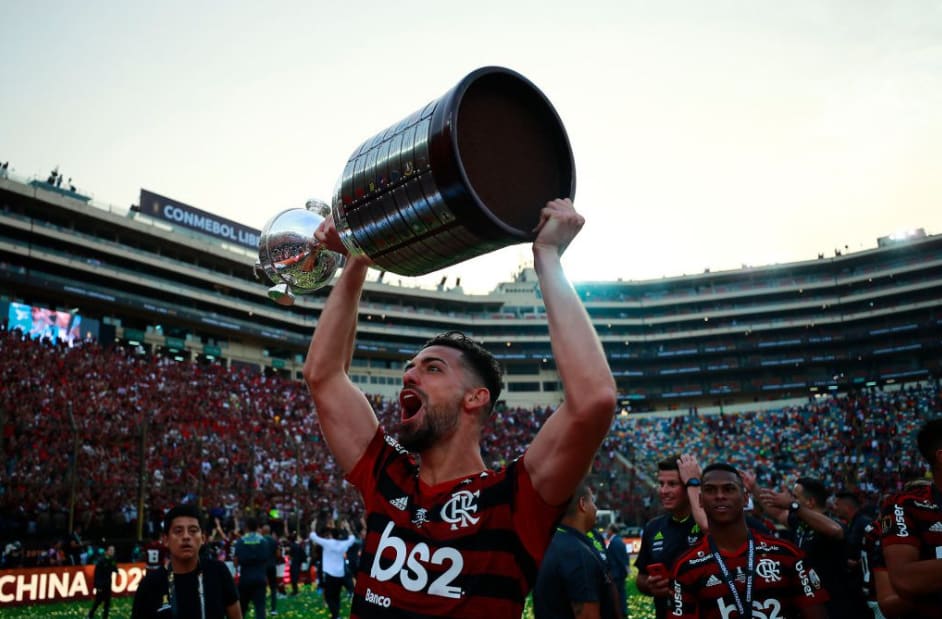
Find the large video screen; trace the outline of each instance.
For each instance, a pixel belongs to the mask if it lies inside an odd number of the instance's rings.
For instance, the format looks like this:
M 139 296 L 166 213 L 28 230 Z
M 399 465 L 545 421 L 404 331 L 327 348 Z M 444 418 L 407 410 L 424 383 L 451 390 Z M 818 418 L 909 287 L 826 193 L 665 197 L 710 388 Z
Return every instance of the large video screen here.
M 8 326 L 10 330 L 19 329 L 33 339 L 45 338 L 63 343 L 72 346 L 84 340 L 98 340 L 100 323 L 96 320 L 83 318 L 79 313 L 52 309 L 10 302 L 8 312 Z

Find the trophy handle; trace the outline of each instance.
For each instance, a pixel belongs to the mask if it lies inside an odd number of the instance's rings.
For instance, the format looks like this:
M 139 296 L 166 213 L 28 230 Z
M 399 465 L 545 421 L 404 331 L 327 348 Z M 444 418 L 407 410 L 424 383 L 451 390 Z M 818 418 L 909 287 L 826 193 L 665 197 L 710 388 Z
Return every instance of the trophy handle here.
M 296 295 L 313 293 L 328 284 L 344 261 L 343 255 L 328 249 L 314 239 L 314 233 L 327 216 L 320 213 L 329 213 L 329 208 L 325 203 L 315 200 L 309 200 L 305 207 L 284 210 L 272 217 L 264 226 L 259 239 L 259 256 L 254 269 L 257 278 L 262 271 L 274 285 L 267 291 L 272 300 L 282 305 L 292 305 Z

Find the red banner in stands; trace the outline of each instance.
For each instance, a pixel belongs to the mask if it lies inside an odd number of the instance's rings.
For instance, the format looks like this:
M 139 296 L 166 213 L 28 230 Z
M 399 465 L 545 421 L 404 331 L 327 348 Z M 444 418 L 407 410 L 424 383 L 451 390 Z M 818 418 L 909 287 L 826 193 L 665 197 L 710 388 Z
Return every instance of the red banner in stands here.
M 94 595 L 94 565 L 64 567 L 52 566 L 41 568 L 6 570 L 0 570 L 0 607 L 26 605 L 48 602 L 59 602 L 82 599 L 91 599 Z M 116 574 L 112 574 L 112 594 L 117 597 L 133 595 L 146 572 L 146 563 L 120 563 Z

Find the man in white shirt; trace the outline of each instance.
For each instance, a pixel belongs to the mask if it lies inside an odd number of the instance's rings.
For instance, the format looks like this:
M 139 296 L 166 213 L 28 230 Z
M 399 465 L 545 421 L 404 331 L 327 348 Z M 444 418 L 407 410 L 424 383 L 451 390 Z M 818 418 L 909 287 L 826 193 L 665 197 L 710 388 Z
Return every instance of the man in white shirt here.
M 310 540 L 322 547 L 322 561 L 324 598 L 332 619 L 338 619 L 340 610 L 340 592 L 343 585 L 345 574 L 345 553 L 356 541 L 356 537 L 352 533 L 347 522 L 341 522 L 341 529 L 335 529 L 333 534 L 347 533 L 346 538 L 342 539 L 327 537 L 321 537 L 317 532 L 317 518 L 311 524 Z

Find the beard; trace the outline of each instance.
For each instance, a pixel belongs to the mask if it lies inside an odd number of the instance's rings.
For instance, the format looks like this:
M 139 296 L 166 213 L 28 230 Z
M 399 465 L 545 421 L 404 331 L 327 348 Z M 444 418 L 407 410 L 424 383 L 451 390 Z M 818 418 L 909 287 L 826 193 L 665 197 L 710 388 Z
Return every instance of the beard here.
M 460 398 L 456 402 L 437 405 L 428 404 L 421 425 L 416 426 L 404 424 L 400 424 L 398 431 L 398 442 L 411 453 L 419 453 L 433 446 L 455 431 L 458 425 Z

